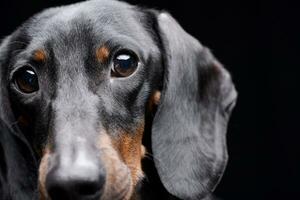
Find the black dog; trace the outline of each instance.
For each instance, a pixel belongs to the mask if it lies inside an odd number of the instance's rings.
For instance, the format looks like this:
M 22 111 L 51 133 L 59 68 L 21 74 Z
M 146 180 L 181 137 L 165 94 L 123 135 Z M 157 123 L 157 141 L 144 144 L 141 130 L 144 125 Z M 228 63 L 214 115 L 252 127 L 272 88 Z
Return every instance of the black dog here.
M 16 121 L 21 131 L 20 138 L 25 137 L 23 144 L 27 141 L 36 158 L 41 160 L 39 166 L 39 189 L 40 199 L 136 199 L 149 197 L 143 193 L 146 185 L 154 191 L 158 190 L 163 191 L 158 197 L 152 192 L 152 197 L 159 198 L 201 199 L 210 195 L 219 181 L 225 169 L 227 158 L 225 135 L 228 120 L 236 99 L 236 93 L 229 74 L 212 55 L 209 50 L 184 31 L 180 26 L 168 13 L 132 6 L 122 2 L 105 0 L 94 0 L 67 6 L 49 9 L 33 17 L 3 41 L 0 52 L 1 116 L 9 126 Z M 141 164 L 146 151 L 150 153 L 155 165 L 146 161 Z M 28 164 L 23 171 L 33 173 Z M 21 158 L 25 161 L 26 156 L 15 156 L 15 160 Z M 162 185 L 150 182 L 160 180 Z M 34 176 L 28 183 L 34 183 Z M 7 162 L 7 169 L 12 166 Z

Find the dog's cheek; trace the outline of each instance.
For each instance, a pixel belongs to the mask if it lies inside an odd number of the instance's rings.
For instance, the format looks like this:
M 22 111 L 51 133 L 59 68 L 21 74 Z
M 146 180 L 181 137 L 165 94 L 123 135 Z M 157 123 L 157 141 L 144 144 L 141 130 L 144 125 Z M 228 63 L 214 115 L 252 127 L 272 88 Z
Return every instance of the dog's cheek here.
M 125 163 L 121 161 L 120 157 L 113 145 L 112 139 L 108 135 L 107 133 L 101 133 L 98 141 L 97 146 L 100 152 L 101 158 L 104 162 L 104 166 L 106 170 L 106 181 L 103 194 L 101 199 L 114 199 L 114 197 L 119 196 L 122 192 L 122 199 L 128 200 L 132 197 L 133 189 L 133 182 L 131 177 L 131 173 L 129 169 L 125 164 Z
M 124 132 L 121 133 L 119 138 L 113 140 L 113 144 L 115 148 L 118 152 L 122 160 L 127 166 L 130 170 L 133 183 L 134 186 L 136 186 L 138 182 L 138 181 L 142 179 L 144 175 L 143 174 L 141 165 L 141 161 L 144 156 L 143 148 L 142 143 L 142 138 L 144 130 L 144 123 L 141 123 L 136 129 L 134 133 L 130 133 Z

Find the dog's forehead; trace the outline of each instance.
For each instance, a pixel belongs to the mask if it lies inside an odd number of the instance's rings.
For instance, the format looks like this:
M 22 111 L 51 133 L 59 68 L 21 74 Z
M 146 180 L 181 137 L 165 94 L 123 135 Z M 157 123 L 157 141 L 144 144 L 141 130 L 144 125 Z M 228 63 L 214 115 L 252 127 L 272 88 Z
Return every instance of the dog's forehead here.
M 48 40 L 53 44 L 56 42 L 61 45 L 64 42 L 68 44 L 73 44 L 80 40 L 80 38 L 91 43 L 97 43 L 93 45 L 101 45 L 101 43 L 114 42 L 122 46 L 130 45 L 134 47 L 137 46 L 144 51 L 150 51 L 142 53 L 157 52 L 157 51 L 150 33 L 145 26 L 145 14 L 136 7 L 123 2 L 111 0 L 93 0 L 56 8 L 48 9 L 36 16 L 32 22 L 28 32 L 32 39 L 38 42 L 33 42 L 36 46 Z

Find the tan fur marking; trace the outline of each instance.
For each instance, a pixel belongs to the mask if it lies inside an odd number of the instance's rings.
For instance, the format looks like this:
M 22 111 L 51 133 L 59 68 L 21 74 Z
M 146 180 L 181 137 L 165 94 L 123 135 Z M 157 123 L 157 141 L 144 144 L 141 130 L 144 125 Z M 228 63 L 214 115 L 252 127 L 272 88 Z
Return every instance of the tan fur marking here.
M 153 102 L 155 105 L 158 105 L 160 101 L 161 96 L 161 92 L 159 91 L 155 91 L 152 96 Z
M 153 109 L 153 108 L 159 104 L 161 97 L 161 92 L 157 90 L 155 91 L 154 91 L 150 97 L 149 104 L 148 102 L 149 109 L 152 113 Z
M 46 177 L 48 169 L 48 160 L 50 155 L 50 151 L 48 147 L 46 148 L 45 148 L 43 157 L 42 158 L 39 168 L 38 189 L 39 187 L 39 199 L 42 200 L 46 200 L 47 198 L 47 192 L 45 184 L 46 180 Z
M 140 179 L 143 175 L 141 165 L 141 160 L 143 156 L 142 150 L 141 145 L 142 147 L 142 137 L 144 129 L 144 123 L 143 123 L 136 129 L 135 133 L 122 133 L 120 138 L 112 140 L 115 147 L 118 151 L 123 161 L 129 168 L 131 172 L 131 174 L 134 186 L 135 186 Z
M 46 60 L 46 56 L 47 58 L 45 51 L 40 49 L 40 50 L 35 51 L 34 56 L 33 55 L 34 60 L 38 61 L 39 62 L 45 62 Z
M 141 157 L 142 159 L 146 156 L 147 152 L 147 151 L 144 145 L 141 145 Z
M 121 161 L 119 155 L 113 147 L 111 139 L 106 133 L 101 133 L 97 146 L 100 151 L 101 159 L 102 160 L 106 170 L 106 181 L 103 194 L 101 199 L 112 199 L 112 196 L 120 192 L 124 195 L 122 199 L 126 200 L 130 199 L 133 193 L 133 183 L 130 175 L 130 171 L 128 167 Z
M 103 47 L 98 48 L 96 52 L 96 58 L 99 62 L 104 63 L 106 62 L 109 56 L 110 51 L 109 50 L 106 46 L 101 46 Z

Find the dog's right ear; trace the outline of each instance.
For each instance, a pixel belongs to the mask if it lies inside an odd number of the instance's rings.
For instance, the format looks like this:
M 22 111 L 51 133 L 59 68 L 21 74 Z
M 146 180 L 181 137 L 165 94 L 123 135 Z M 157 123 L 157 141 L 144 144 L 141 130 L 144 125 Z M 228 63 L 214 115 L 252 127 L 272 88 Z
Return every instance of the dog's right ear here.
M 37 163 L 33 152 L 28 142 L 23 134 L 18 127 L 12 111 L 8 92 L 9 82 L 8 74 L 9 62 L 11 55 L 13 43 L 12 38 L 9 36 L 3 40 L 0 46 L 0 199 L 20 199 L 28 200 L 37 199 Z

